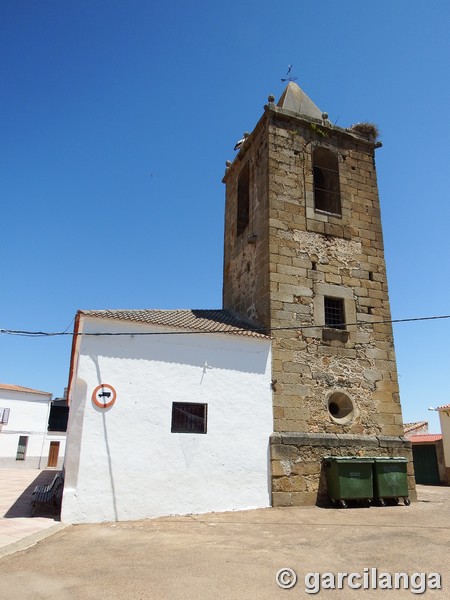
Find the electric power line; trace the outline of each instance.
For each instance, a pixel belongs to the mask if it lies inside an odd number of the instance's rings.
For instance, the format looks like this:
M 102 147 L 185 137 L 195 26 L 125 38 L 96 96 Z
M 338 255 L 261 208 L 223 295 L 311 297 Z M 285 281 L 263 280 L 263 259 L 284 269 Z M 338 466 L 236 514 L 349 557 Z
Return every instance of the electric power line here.
M 240 328 L 221 330 L 193 330 L 139 332 L 70 332 L 66 330 L 61 332 L 54 332 L 32 331 L 4 329 L 0 329 L 0 334 L 27 337 L 50 337 L 73 336 L 132 336 L 175 335 L 192 335 L 207 334 L 230 333 L 241 333 L 245 332 L 254 333 L 258 333 L 268 335 L 272 332 L 279 331 L 301 331 L 311 329 L 319 329 L 330 328 L 326 325 L 299 324 L 294 326 L 275 327 L 268 329 L 254 327 L 246 329 Z M 340 328 L 344 329 L 350 326 L 357 326 L 401 323 L 449 319 L 450 315 L 439 315 L 437 316 L 420 317 L 397 319 L 387 319 L 376 321 L 360 321 L 352 323 L 345 323 Z M 152 325 L 150 322 L 145 324 Z

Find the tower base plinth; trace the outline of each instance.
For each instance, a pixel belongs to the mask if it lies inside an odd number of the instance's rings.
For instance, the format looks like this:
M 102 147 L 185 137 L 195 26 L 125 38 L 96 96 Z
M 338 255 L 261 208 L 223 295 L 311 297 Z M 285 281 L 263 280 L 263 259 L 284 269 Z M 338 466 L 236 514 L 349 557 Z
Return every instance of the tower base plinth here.
M 326 485 L 326 479 L 323 459 L 327 456 L 348 456 L 373 457 L 377 456 L 396 457 L 406 457 L 408 461 L 408 480 L 409 496 L 411 500 L 416 500 L 416 495 L 412 457 L 411 442 L 402 437 L 315 433 L 282 433 L 272 433 L 270 440 L 271 451 L 272 505 L 276 507 L 314 505 L 324 506 L 329 504 Z

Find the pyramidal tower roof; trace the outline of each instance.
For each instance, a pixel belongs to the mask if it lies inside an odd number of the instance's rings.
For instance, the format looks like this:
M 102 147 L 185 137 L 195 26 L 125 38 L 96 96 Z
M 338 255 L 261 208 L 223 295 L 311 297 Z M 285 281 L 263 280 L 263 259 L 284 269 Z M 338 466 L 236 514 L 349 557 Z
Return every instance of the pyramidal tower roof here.
M 295 82 L 290 81 L 284 91 L 278 102 L 277 106 L 290 111 L 316 119 L 322 119 L 322 112 Z

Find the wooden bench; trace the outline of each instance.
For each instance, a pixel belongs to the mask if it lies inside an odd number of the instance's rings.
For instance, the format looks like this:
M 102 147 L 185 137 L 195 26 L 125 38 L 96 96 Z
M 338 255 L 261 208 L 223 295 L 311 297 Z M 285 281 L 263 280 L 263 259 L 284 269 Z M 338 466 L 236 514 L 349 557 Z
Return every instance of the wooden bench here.
M 58 493 L 63 484 L 63 478 L 60 473 L 57 473 L 50 484 L 44 485 L 37 485 L 32 493 L 33 497 L 32 504 L 33 509 L 32 513 L 34 517 L 36 508 L 43 505 L 52 504 L 55 513 L 56 512 L 58 501 Z

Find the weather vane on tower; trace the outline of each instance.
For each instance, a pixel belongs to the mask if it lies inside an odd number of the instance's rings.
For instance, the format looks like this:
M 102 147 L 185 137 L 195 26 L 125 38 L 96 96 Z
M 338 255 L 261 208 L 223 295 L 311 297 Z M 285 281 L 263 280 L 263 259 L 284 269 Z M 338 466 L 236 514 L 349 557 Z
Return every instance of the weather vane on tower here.
M 288 65 L 288 69 L 285 78 L 281 78 L 281 82 L 283 82 L 290 81 L 288 82 L 296 81 L 298 78 L 291 75 L 291 70 L 293 65 Z

